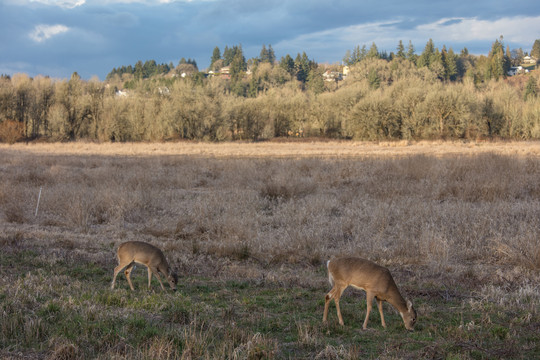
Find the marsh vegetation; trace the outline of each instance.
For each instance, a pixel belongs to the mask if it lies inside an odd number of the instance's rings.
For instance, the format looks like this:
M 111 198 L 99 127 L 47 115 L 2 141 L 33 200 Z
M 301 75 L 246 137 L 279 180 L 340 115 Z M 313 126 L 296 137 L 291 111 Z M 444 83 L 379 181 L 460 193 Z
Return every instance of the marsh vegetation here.
M 540 328 L 540 234 L 540 147 L 537 143 L 385 144 L 329 143 L 197 144 L 21 144 L 0 146 L 0 290 L 0 357 L 65 359 L 282 358 L 352 359 L 363 358 L 448 358 L 452 359 L 531 358 L 540 353 L 537 335 Z M 365 294 L 349 289 L 341 300 L 341 310 L 347 321 L 344 327 L 339 326 L 332 307 L 326 326 L 322 322 L 325 295 L 329 290 L 325 262 L 338 255 L 364 256 L 390 269 L 404 296 L 412 299 L 419 317 L 415 333 L 406 332 L 398 313 L 385 304 L 386 330 L 381 328 L 378 312 L 371 312 L 371 331 L 362 331 L 365 309 Z M 128 240 L 147 241 L 161 248 L 172 266 L 179 267 L 178 291 L 146 290 L 146 269 L 137 268 L 132 275 L 136 291 L 131 291 L 123 275 L 118 278 L 116 290 L 110 290 L 117 245 Z M 36 207 L 40 188 L 42 192 L 36 216 Z

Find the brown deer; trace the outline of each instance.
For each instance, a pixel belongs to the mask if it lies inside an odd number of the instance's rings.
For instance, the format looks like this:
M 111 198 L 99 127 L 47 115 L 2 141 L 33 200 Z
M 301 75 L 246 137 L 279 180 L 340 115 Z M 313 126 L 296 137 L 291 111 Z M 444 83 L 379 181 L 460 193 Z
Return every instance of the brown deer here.
M 114 270 L 114 274 L 111 289 L 114 289 L 116 278 L 119 272 L 125 268 L 124 272 L 132 291 L 134 288 L 130 278 L 130 274 L 133 269 L 135 264 L 141 264 L 147 267 L 148 273 L 148 289 L 151 289 L 151 283 L 152 273 L 157 278 L 163 290 L 166 290 L 160 278 L 159 273 L 163 274 L 166 278 L 172 290 L 176 291 L 176 286 L 178 279 L 177 274 L 171 270 L 165 257 L 162 251 L 156 247 L 148 243 L 137 241 L 130 241 L 122 243 L 118 248 L 117 253 L 119 265 Z
M 364 331 L 367 327 L 368 319 L 371 311 L 373 299 L 376 298 L 381 320 L 382 326 L 386 328 L 383 312 L 383 301 L 386 301 L 395 307 L 399 312 L 404 322 L 406 329 L 412 331 L 416 322 L 417 314 L 411 302 L 404 299 L 401 295 L 388 269 L 368 260 L 354 257 L 346 257 L 331 260 L 327 262 L 328 274 L 330 283 L 333 287 L 329 293 L 325 296 L 325 305 L 323 317 L 323 322 L 326 323 L 330 300 L 334 299 L 340 326 L 344 324 L 340 311 L 339 302 L 342 292 L 349 286 L 366 291 L 367 305 L 367 311 L 363 327 Z

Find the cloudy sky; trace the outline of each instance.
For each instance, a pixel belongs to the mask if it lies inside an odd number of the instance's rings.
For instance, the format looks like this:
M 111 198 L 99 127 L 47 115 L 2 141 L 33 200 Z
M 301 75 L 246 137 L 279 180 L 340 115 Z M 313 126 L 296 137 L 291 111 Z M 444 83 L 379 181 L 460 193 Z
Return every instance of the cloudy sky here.
M 379 50 L 394 51 L 400 39 L 406 45 L 411 41 L 419 54 L 430 37 L 439 49 L 444 45 L 458 52 L 466 46 L 472 54 L 487 54 L 493 42 L 503 34 L 505 45 L 529 52 L 535 40 L 540 38 L 540 1 L 476 0 L 471 1 L 425 0 L 410 1 L 396 0 L 338 0 L 332 1 L 310 0 L 29 0 L 0 0 L 0 74 L 25 73 L 33 77 L 39 74 L 60 78 L 68 78 L 75 70 L 86 80 L 95 75 L 102 80 L 115 67 L 152 59 L 160 63 L 177 63 L 182 57 L 196 59 L 200 69 L 207 68 L 214 48 L 241 44 L 246 58 L 259 56 L 261 46 L 271 44 L 278 58 L 287 54 L 295 57 L 297 53 L 305 51 L 310 58 L 320 63 L 335 63 L 341 61 L 347 50 L 351 50 L 357 45 L 369 47 L 374 41 Z

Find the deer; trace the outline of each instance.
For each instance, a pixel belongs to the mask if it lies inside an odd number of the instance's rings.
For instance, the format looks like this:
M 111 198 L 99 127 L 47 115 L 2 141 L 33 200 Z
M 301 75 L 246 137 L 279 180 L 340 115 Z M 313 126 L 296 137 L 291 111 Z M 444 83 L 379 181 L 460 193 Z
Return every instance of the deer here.
M 147 267 L 148 273 L 148 289 L 151 290 L 151 283 L 152 273 L 157 278 L 163 290 L 165 289 L 160 277 L 159 273 L 164 275 L 173 291 L 177 290 L 178 277 L 176 272 L 172 271 L 162 251 L 158 248 L 148 243 L 139 241 L 130 241 L 120 244 L 117 250 L 118 266 L 115 267 L 111 288 L 114 290 L 116 278 L 119 272 L 125 268 L 124 272 L 130 287 L 133 292 L 134 287 L 131 281 L 130 276 L 131 272 L 134 268 L 135 264 L 141 264 Z
M 417 319 L 417 314 L 410 300 L 405 300 L 400 293 L 396 284 L 389 270 L 386 268 L 368 260 L 356 257 L 343 257 L 327 261 L 328 274 L 329 282 L 333 287 L 325 297 L 325 304 L 323 318 L 323 323 L 327 323 L 327 318 L 329 306 L 332 299 L 334 300 L 340 325 L 344 325 L 343 319 L 340 310 L 339 301 L 344 290 L 349 286 L 366 291 L 367 310 L 362 330 L 366 330 L 370 313 L 372 308 L 372 303 L 374 298 L 376 299 L 383 328 L 387 328 L 383 313 L 383 302 L 385 301 L 389 303 L 398 310 L 403 320 L 406 329 L 412 331 Z

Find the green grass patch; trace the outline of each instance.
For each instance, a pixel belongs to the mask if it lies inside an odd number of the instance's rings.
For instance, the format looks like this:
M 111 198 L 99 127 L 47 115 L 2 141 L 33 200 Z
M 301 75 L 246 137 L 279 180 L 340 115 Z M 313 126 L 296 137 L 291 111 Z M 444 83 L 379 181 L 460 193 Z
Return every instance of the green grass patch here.
M 328 324 L 321 323 L 326 288 L 268 285 L 235 279 L 220 280 L 194 276 L 181 278 L 177 293 L 156 287 L 149 291 L 144 287 L 145 277 L 139 277 L 136 291 L 131 291 L 123 281 L 117 289 L 110 290 L 110 273 L 93 264 L 81 264 L 74 268 L 61 262 L 53 274 L 51 269 L 36 269 L 20 274 L 11 274 L 11 281 L 4 283 L 0 299 L 0 346 L 8 352 L 54 354 L 69 350 L 84 358 L 124 356 L 137 359 L 188 356 L 203 358 L 230 358 L 237 354 L 250 358 L 341 358 L 346 359 L 369 358 L 432 358 L 457 359 L 534 358 L 540 351 L 536 335 L 540 326 L 540 314 L 515 307 L 507 307 L 485 301 L 470 302 L 468 298 L 452 298 L 448 300 L 432 295 L 417 296 L 414 300 L 418 313 L 418 323 L 415 332 L 407 332 L 398 313 L 388 304 L 384 305 L 387 329 L 382 328 L 375 303 L 366 332 L 362 328 L 366 307 L 364 292 L 348 290 L 342 298 L 341 305 L 345 326 L 338 325 L 334 302 L 330 306 Z M 23 264 L 34 263 L 37 254 L 31 250 L 12 254 L 11 262 L 15 258 Z

